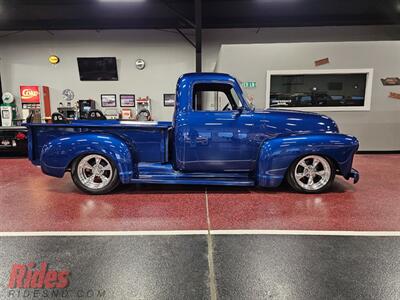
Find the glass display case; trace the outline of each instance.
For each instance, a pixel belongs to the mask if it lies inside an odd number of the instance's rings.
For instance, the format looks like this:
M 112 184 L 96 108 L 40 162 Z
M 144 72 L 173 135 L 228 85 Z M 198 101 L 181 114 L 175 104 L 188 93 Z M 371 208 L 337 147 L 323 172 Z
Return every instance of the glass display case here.
M 372 70 L 305 70 L 301 71 L 272 71 L 268 72 L 267 81 L 267 107 L 274 108 L 300 108 L 306 110 L 369 110 L 371 97 L 371 90 Z

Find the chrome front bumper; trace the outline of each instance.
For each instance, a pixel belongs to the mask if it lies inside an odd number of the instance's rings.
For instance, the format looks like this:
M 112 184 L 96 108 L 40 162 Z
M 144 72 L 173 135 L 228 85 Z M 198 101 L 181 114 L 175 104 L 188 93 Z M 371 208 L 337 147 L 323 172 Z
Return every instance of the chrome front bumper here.
M 360 176 L 359 172 L 355 169 L 352 168 L 348 177 L 349 178 L 345 178 L 348 179 L 353 178 L 353 183 L 355 184 L 359 181 L 360 177 Z

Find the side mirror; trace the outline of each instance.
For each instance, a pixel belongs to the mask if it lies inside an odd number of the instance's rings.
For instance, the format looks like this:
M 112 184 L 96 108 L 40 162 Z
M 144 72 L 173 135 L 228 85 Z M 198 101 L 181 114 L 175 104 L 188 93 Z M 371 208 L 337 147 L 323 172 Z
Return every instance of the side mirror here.
M 238 109 L 234 111 L 235 118 L 236 117 L 237 117 L 241 115 L 243 113 L 244 109 L 243 107 L 238 107 L 240 108 L 236 108 Z

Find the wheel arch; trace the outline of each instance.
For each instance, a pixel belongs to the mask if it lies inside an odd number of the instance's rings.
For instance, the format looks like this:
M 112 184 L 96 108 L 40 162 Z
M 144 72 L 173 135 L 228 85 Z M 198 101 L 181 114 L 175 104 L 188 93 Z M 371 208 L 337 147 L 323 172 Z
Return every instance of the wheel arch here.
M 94 154 L 97 155 L 101 155 L 108 159 L 110 161 L 116 166 L 115 162 L 113 157 L 109 156 L 109 155 L 99 151 L 91 151 L 87 150 L 89 151 L 85 151 L 76 156 L 77 157 L 72 158 L 65 170 L 66 171 L 72 171 L 75 163 L 76 163 L 84 157 L 90 155 Z
M 266 141 L 261 145 L 259 153 L 256 174 L 256 181 L 258 185 L 268 187 L 275 187 L 280 185 L 285 178 L 290 167 L 296 160 L 307 155 L 319 155 L 329 159 L 332 163 L 336 170 L 339 170 L 339 174 L 345 176 L 350 172 L 354 153 L 358 150 L 358 141 L 353 137 L 341 134 L 305 134 L 293 136 L 284 136 L 271 139 Z
M 71 136 L 68 138 L 56 138 L 43 147 L 41 154 L 41 166 L 44 173 L 51 176 L 59 177 L 63 177 L 66 171 L 70 171 L 75 161 L 80 158 L 87 155 L 94 154 L 102 155 L 113 162 L 118 171 L 119 176 L 122 183 L 128 183 L 130 179 L 137 175 L 137 163 L 135 157 L 134 145 L 130 145 L 124 140 L 117 136 L 110 134 L 90 133 L 88 134 L 79 134 Z

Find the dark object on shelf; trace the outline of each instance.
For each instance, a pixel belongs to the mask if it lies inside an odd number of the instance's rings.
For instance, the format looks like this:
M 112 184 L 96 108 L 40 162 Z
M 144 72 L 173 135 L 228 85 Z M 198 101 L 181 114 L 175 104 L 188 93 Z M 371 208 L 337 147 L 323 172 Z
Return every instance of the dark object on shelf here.
M 107 120 L 106 116 L 104 115 L 102 111 L 95 109 L 90 111 L 89 110 L 88 116 L 88 120 Z
M 90 110 L 92 110 L 96 108 L 96 102 L 93 100 L 80 100 L 78 101 L 79 111 L 79 119 L 87 119 L 88 114 Z
M 72 107 L 58 107 L 57 109 L 59 113 L 63 115 L 65 118 L 70 119 L 75 119 L 76 113 L 75 109 Z
M 60 113 L 57 112 L 53 113 L 51 117 L 53 125 L 54 124 L 69 124 L 69 121 Z
M 97 57 L 92 58 L 77 58 L 80 76 L 80 81 L 117 81 L 118 79 L 117 65 L 115 57 Z
M 27 118 L 26 119 L 26 123 L 41 123 L 41 117 L 40 110 L 36 109 L 32 109 L 29 114 Z
M 26 120 L 26 123 L 32 123 L 33 122 L 34 114 L 34 113 L 35 112 L 31 111 L 28 116 Z
M 138 112 L 136 117 L 137 121 L 149 121 L 153 120 L 151 118 L 151 114 L 149 110 L 145 108 L 142 109 Z

